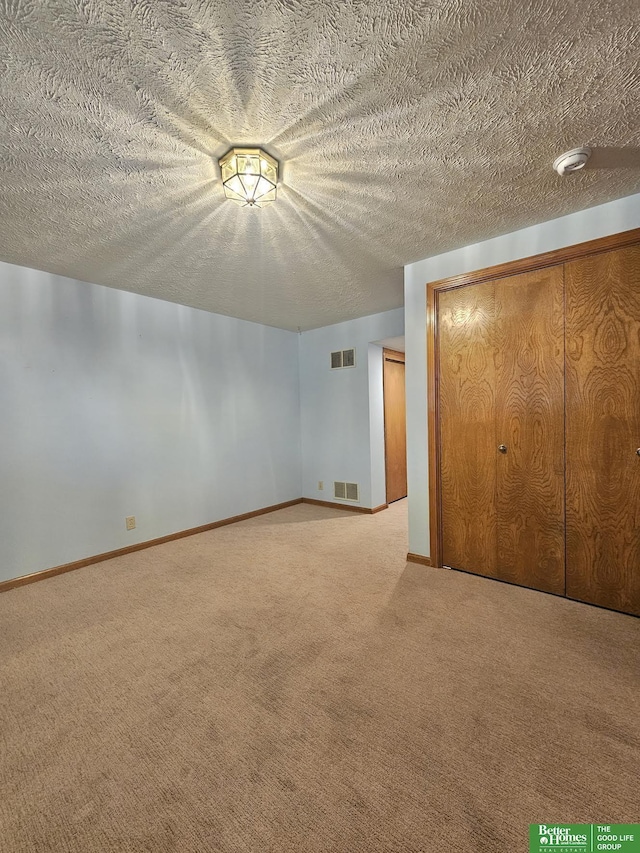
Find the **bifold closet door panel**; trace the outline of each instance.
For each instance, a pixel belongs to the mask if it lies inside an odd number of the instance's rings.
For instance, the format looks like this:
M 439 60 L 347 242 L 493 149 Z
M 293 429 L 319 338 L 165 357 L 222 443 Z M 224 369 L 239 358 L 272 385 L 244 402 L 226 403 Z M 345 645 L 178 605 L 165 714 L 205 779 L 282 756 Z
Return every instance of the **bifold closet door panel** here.
M 496 437 L 502 451 L 497 453 L 497 572 L 502 580 L 558 594 L 565 594 L 564 447 L 564 320 L 563 269 L 561 265 L 496 281 Z
M 496 577 L 496 480 L 494 327 L 495 311 L 493 282 L 440 292 L 438 302 L 439 392 L 440 410 L 440 466 L 441 476 L 443 561 L 445 565 L 488 576 Z
M 640 616 L 640 456 L 637 451 L 640 446 L 640 246 L 633 246 L 570 262 L 565 265 L 566 299 L 567 487 L 567 596 Z

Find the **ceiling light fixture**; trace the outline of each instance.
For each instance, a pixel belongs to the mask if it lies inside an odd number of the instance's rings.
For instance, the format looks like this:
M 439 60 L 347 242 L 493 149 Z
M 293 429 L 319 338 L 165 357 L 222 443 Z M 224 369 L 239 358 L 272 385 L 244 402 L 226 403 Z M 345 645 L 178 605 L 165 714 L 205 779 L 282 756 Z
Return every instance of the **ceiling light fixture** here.
M 278 161 L 259 148 L 231 148 L 219 161 L 223 184 L 226 197 L 243 206 L 260 207 L 275 200 L 278 175 Z

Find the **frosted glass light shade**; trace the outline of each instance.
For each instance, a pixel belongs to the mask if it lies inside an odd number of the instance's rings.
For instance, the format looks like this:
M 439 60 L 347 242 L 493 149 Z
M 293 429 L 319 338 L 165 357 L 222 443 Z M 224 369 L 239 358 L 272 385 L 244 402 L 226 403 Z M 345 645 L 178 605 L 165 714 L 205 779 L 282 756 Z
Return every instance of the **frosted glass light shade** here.
M 226 197 L 243 206 L 251 206 L 260 207 L 275 200 L 278 172 L 278 162 L 272 157 L 260 148 L 231 148 L 219 161 L 221 170 L 223 185 Z

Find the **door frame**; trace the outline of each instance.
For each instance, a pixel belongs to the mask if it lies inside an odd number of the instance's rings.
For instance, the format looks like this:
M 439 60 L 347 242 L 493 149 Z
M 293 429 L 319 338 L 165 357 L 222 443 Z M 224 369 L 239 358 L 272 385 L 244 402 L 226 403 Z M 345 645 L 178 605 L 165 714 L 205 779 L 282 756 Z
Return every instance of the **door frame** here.
M 438 327 L 439 294 L 444 291 L 469 286 L 490 280 L 507 277 L 565 263 L 589 255 L 597 254 L 635 244 L 640 242 L 640 227 L 609 236 L 592 240 L 540 254 L 430 282 L 426 286 L 427 310 L 427 386 L 428 422 L 429 507 L 430 559 L 431 566 L 442 567 L 442 510 L 440 450 L 439 374 L 440 376 Z

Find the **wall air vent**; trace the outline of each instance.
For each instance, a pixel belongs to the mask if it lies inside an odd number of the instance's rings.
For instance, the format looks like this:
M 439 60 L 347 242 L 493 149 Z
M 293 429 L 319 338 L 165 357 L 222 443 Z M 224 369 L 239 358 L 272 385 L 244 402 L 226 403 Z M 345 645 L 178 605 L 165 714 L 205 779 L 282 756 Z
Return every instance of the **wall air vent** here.
M 336 351 L 331 353 L 331 369 L 338 369 L 350 367 L 355 367 L 355 348 L 345 349 L 346 350 Z
M 357 483 L 334 482 L 334 498 L 341 500 L 345 500 L 359 502 L 359 487 Z

